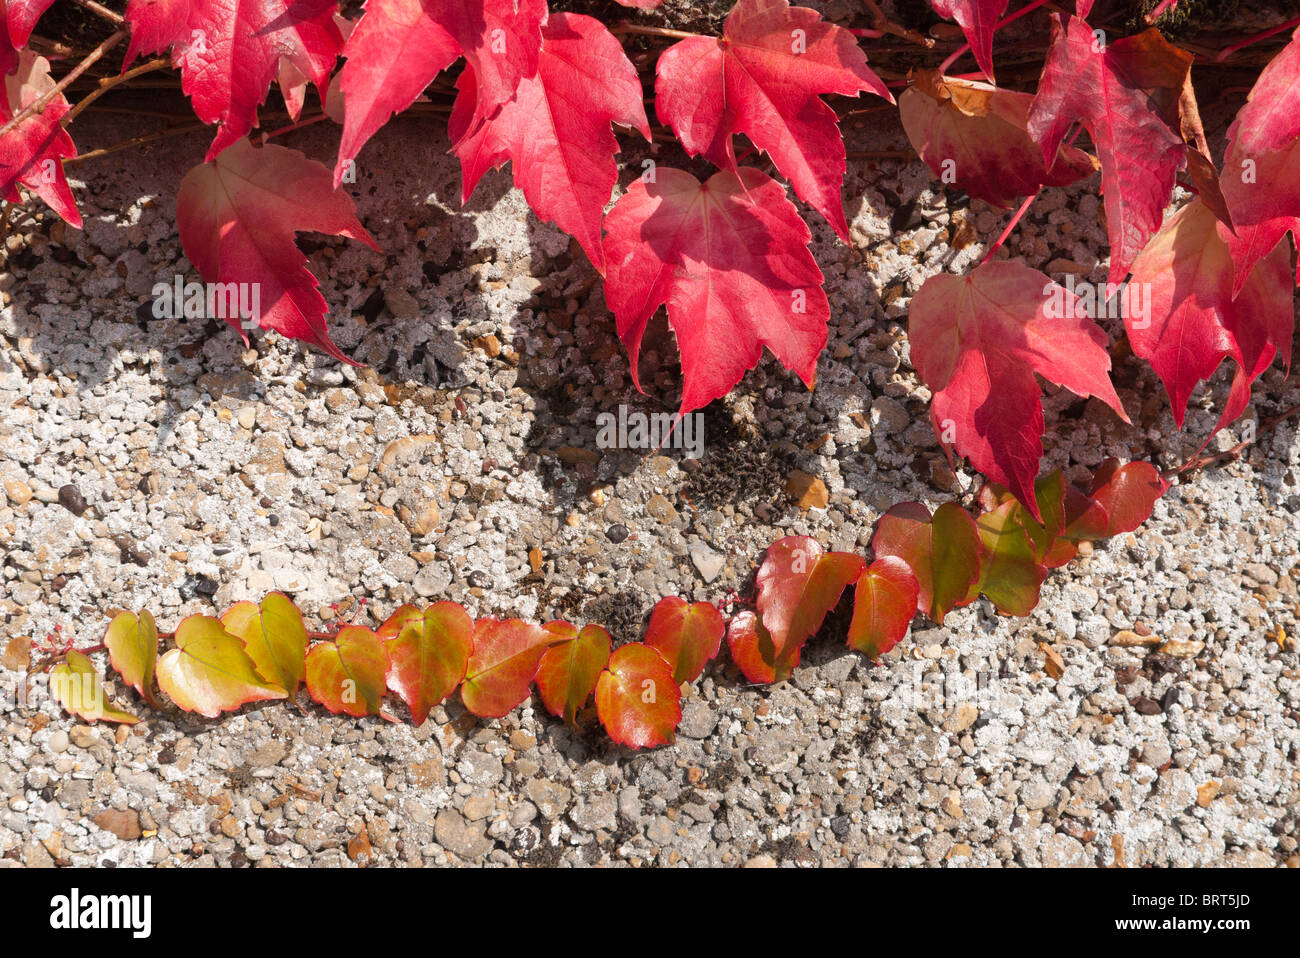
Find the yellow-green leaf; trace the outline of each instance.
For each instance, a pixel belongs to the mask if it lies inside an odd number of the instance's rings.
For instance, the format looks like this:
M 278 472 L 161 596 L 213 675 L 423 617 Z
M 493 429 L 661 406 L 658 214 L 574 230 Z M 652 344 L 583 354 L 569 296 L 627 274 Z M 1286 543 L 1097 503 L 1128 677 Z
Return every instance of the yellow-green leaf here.
M 68 650 L 65 662 L 52 668 L 49 678 L 50 692 L 65 710 L 88 721 L 105 721 L 134 724 L 140 721 L 138 717 L 114 707 L 107 703 L 104 689 L 94 665 L 87 656 L 75 650 Z
M 278 591 L 266 596 L 259 607 L 250 602 L 239 602 L 222 615 L 221 621 L 227 631 L 244 642 L 245 650 L 253 662 L 257 672 L 267 683 L 282 688 L 292 699 L 304 677 L 308 638 L 300 612 L 288 598 Z
M 154 707 L 161 707 L 153 691 L 153 681 L 157 655 L 158 636 L 155 620 L 149 611 L 144 610 L 137 614 L 122 611 L 111 621 L 104 639 L 104 645 L 109 650 L 111 666 Z
M 284 689 L 268 684 L 259 676 L 242 640 L 227 632 L 221 621 L 210 616 L 194 615 L 183 620 L 178 627 L 174 639 L 176 647 L 165 653 L 157 662 L 157 675 L 160 688 L 169 695 L 180 708 L 212 718 L 252 701 L 282 699 L 287 697 Z

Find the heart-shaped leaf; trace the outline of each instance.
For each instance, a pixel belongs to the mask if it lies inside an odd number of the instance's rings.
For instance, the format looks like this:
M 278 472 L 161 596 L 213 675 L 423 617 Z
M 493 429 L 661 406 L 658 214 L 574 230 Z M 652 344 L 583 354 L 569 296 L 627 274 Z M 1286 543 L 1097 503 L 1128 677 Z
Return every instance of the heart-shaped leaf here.
M 149 611 L 145 610 L 139 613 L 121 612 L 111 621 L 104 639 L 104 644 L 109 652 L 112 667 L 154 707 L 161 707 L 153 691 L 153 680 L 157 660 L 158 636 L 155 620 Z
M 906 562 L 895 556 L 882 556 L 865 568 L 857 580 L 855 589 L 854 610 L 847 637 L 847 645 L 875 659 L 889 651 L 905 636 L 916 611 L 919 587 L 916 577 Z
M 553 715 L 562 716 L 567 723 L 576 724 L 576 714 L 586 703 L 595 689 L 600 675 L 610 658 L 611 636 L 602 626 L 588 624 L 580 632 L 569 623 L 558 621 L 546 624 L 546 630 L 567 640 L 549 648 L 541 658 L 536 677 L 536 683 L 544 704 Z
M 52 694 L 65 710 L 88 721 L 107 721 L 133 725 L 139 721 L 138 717 L 116 708 L 107 702 L 105 692 L 98 673 L 90 659 L 85 655 L 75 650 L 68 650 L 64 663 L 55 666 L 50 672 L 49 685 Z
M 431 709 L 451 694 L 464 678 L 473 648 L 474 622 L 458 603 L 443 601 L 433 604 L 418 617 L 408 618 L 397 636 L 385 642 L 390 664 L 386 684 L 405 701 L 410 709 L 414 726 L 422 725 Z
M 600 675 L 596 689 L 596 705 L 599 719 L 613 740 L 633 748 L 648 748 L 672 743 L 681 718 L 680 690 L 674 680 L 670 666 L 657 651 L 641 643 L 632 643 L 619 648 L 611 657 L 606 670 Z
M 661 599 L 653 609 L 643 643 L 658 651 L 673 670 L 674 682 L 693 682 L 702 672 L 707 662 L 717 655 L 725 629 L 723 617 L 716 607 L 708 602 L 689 603 L 679 596 L 669 596 Z
M 910 502 L 894 506 L 879 520 L 872 544 L 875 556 L 897 556 L 911 568 L 918 582 L 918 609 L 940 624 L 948 610 L 974 601 L 970 591 L 979 578 L 981 544 L 975 523 L 968 513 L 954 503 L 943 503 L 931 517 L 928 509 L 920 503 Z
M 307 655 L 305 677 L 310 697 L 333 713 L 344 713 L 356 717 L 380 715 L 389 663 L 383 639 L 370 629 L 358 626 L 346 626 L 339 631 L 333 642 L 322 642 L 315 645 Z
M 530 685 L 535 677 L 542 657 L 550 645 L 562 641 L 560 637 L 538 625 L 515 619 L 501 621 L 485 617 L 475 622 L 473 653 L 470 658 L 461 694 L 466 708 L 475 715 L 491 718 L 504 716 L 528 697 Z
M 175 648 L 168 651 L 157 661 L 158 686 L 181 708 L 215 719 L 223 711 L 234 710 L 249 702 L 287 698 L 284 689 L 270 685 L 259 676 L 242 640 L 228 633 L 221 621 L 210 616 L 192 615 L 183 620 L 177 628 L 174 638 Z
M 249 602 L 238 602 L 222 615 L 221 620 L 227 631 L 241 640 L 258 673 L 267 683 L 284 689 L 291 699 L 295 696 L 304 677 L 308 638 L 301 614 L 295 605 L 282 592 L 268 594 L 259 606 Z

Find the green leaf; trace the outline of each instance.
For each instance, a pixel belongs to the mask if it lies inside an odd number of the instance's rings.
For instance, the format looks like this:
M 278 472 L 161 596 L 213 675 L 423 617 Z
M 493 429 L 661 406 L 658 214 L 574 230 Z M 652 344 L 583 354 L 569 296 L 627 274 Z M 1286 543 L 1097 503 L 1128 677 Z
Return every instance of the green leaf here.
M 1021 512 L 1034 521 L 1021 504 L 1013 499 L 978 517 L 976 523 L 984 551 L 980 567 L 980 580 L 971 590 L 971 598 L 982 592 L 991 600 L 1001 613 L 1019 616 L 1028 615 L 1037 604 L 1041 586 L 1047 574 L 1047 567 L 1037 560 L 1035 547 L 1019 518 Z
M 931 517 L 928 509 L 920 503 L 910 502 L 894 506 L 879 520 L 873 540 L 875 556 L 895 556 L 907 563 L 918 581 L 918 609 L 940 625 L 948 610 L 974 601 L 970 589 L 979 579 L 981 542 L 974 520 L 955 503 L 943 503 Z
M 570 623 L 558 621 L 546 624 L 546 630 L 556 635 L 568 636 L 568 640 L 550 647 L 541 658 L 536 677 L 536 683 L 544 705 L 553 715 L 560 716 L 570 725 L 576 725 L 576 713 L 585 705 L 595 689 L 600 675 L 610 658 L 611 638 L 607 630 L 598 625 L 588 624 L 579 633 Z

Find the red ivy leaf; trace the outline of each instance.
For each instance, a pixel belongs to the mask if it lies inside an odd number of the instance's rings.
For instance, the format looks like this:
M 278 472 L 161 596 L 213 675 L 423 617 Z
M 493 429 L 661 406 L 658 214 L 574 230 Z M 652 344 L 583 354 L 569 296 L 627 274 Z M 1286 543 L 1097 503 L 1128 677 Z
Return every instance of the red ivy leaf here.
M 334 642 L 321 642 L 314 646 L 306 656 L 305 677 L 310 697 L 334 714 L 345 713 L 354 717 L 381 714 L 389 662 L 383 639 L 370 629 L 358 626 L 347 626 L 339 630 Z
M 773 640 L 756 612 L 749 610 L 744 610 L 731 618 L 727 631 L 727 639 L 732 659 L 750 682 L 758 684 L 769 684 L 776 681 L 775 658 L 775 646 Z
M 190 4 L 188 16 L 178 35 L 172 37 L 173 59 L 182 71 L 182 86 L 200 120 L 221 125 L 205 158 L 208 162 L 249 133 L 257 124 L 257 108 L 264 100 L 284 58 L 314 82 L 324 99 L 330 74 L 342 46 L 342 38 L 334 18 L 338 0 L 199 0 Z M 179 16 L 173 11 L 156 10 L 150 26 L 179 25 Z M 151 32 L 148 43 L 165 45 L 161 32 Z
M 909 327 L 912 363 L 932 392 L 931 417 L 937 434 L 990 478 L 1005 485 L 1038 516 L 1033 487 L 1042 451 L 1043 415 L 1035 372 L 1083 397 L 1097 396 L 1128 421 L 1109 377 L 1110 362 L 1104 333 L 1078 306 L 1073 294 L 1051 282 L 1046 275 L 1017 262 L 990 260 L 963 277 L 942 273 L 928 278 L 911 301 Z
M 931 0 L 935 11 L 942 17 L 955 20 L 961 28 L 981 70 L 991 80 L 994 76 L 992 58 L 992 44 L 996 26 L 1007 6 L 1007 0 Z
M 671 668 L 655 650 L 641 643 L 630 643 L 614 652 L 605 671 L 601 673 L 596 688 L 597 716 L 614 742 L 634 748 L 648 748 L 672 743 L 682 716 L 679 688 L 674 681 Z
M 1208 379 L 1226 356 L 1239 364 L 1229 401 L 1214 431 L 1236 418 L 1249 402 L 1250 386 L 1280 350 L 1289 368 L 1294 319 L 1289 250 L 1280 242 L 1252 271 L 1240 294 L 1233 299 L 1233 265 L 1227 231 L 1199 198 L 1174 214 L 1138 257 L 1133 266 L 1132 283 L 1149 290 L 1150 315 L 1124 316 L 1134 353 L 1152 364 L 1169 394 L 1176 425 L 1182 426 L 1188 399 L 1197 382 Z
M 255 148 L 248 140 L 240 140 L 211 162 L 193 168 L 182 181 L 177 199 L 177 220 L 184 253 L 208 282 L 254 284 L 260 295 L 261 326 L 317 345 L 336 358 L 351 363 L 330 339 L 325 322 L 326 305 L 303 255 L 294 244 L 294 232 L 311 230 L 356 239 L 375 249 L 379 248 L 356 218 L 352 201 L 346 194 L 331 189 L 328 169 L 299 152 L 274 145 Z M 237 315 L 226 318 L 248 343 L 248 338 Z
M 1039 142 L 1045 164 L 1055 156 L 1071 124 L 1078 119 L 1089 131 L 1100 161 L 1105 210 L 1111 248 L 1110 282 L 1120 282 L 1142 247 L 1159 227 L 1185 153 L 1184 141 L 1169 126 L 1170 110 L 1176 116 L 1177 105 L 1193 56 L 1168 44 L 1154 27 L 1136 36 L 1099 45 L 1091 26 L 1074 16 L 1065 27 L 1059 15 L 1054 15 L 1051 46 L 1029 118 L 1028 131 Z
M 1237 295 L 1251 276 L 1256 264 L 1270 254 L 1288 231 L 1300 246 L 1300 186 L 1295 175 L 1300 159 L 1300 29 L 1296 31 L 1287 47 L 1266 66 L 1229 129 L 1222 184 L 1224 197 L 1231 213 L 1235 235 L 1227 237 L 1234 266 L 1233 296 Z M 1300 269 L 1295 280 L 1300 285 Z
M 20 184 L 33 191 L 70 225 L 81 228 L 82 220 L 64 173 L 62 159 L 76 155 L 76 148 L 70 136 L 59 124 L 70 107 L 67 101 L 60 93 L 41 112 L 30 116 L 0 139 L 0 196 L 12 203 L 20 203 L 22 198 L 17 188 Z M 15 56 L 15 72 L 4 77 L 5 99 L 0 104 L 0 124 L 7 122 L 29 105 L 39 99 L 56 85 L 49 73 L 49 62 L 44 58 L 24 49 Z
M 129 45 L 122 66 L 123 73 L 139 55 L 160 52 L 175 44 L 187 42 L 190 38 L 188 23 L 193 0 L 129 0 L 124 15 L 130 29 Z
M 821 286 L 823 277 L 807 247 L 812 235 L 779 185 L 754 169 L 717 173 L 703 185 L 687 172 L 661 167 L 653 171 L 653 182 L 635 181 L 606 217 L 606 300 L 617 319 L 619 334 L 630 353 L 630 365 L 636 385 L 639 350 L 646 324 L 664 302 L 681 351 L 684 382 L 680 412 L 684 414 L 726 394 L 761 357 L 764 345 L 810 387 L 815 383 L 817 358 L 826 344 L 829 303 Z
M 455 602 L 444 601 L 433 604 L 419 616 L 406 618 L 397 636 L 386 641 L 385 646 L 389 661 L 386 684 L 408 704 L 415 727 L 422 725 L 431 709 L 448 697 L 465 677 L 473 646 L 474 622 L 463 608 Z
M 4 18 L 0 25 L 0 74 L 9 74 L 17 68 L 19 62 L 18 51 L 24 48 L 36 23 L 54 0 L 0 0 L 0 17 Z
M 367 0 L 363 15 L 345 45 L 341 85 L 345 106 L 345 121 L 334 177 L 335 186 L 367 140 L 394 115 L 408 108 L 436 76 L 464 54 L 485 102 L 500 105 L 511 97 L 520 81 L 537 73 L 542 26 L 547 16 L 546 0 Z
M 1026 126 L 1033 97 L 1026 93 L 996 88 L 985 83 L 940 76 L 935 70 L 914 71 L 912 85 L 898 98 L 903 125 L 912 144 L 937 177 L 958 184 L 971 195 L 1006 208 L 1017 197 L 1032 194 L 1042 186 L 1065 186 L 1094 172 L 1092 157 L 1067 144 L 1059 147 L 1050 171 L 1045 165 L 1040 147 L 1030 138 Z
M 890 651 L 906 634 L 918 607 L 919 584 L 909 565 L 897 556 L 882 556 L 867 566 L 857 581 L 855 589 L 854 610 L 847 637 L 847 645 L 875 659 Z
M 919 502 L 897 504 L 880 518 L 871 544 L 876 557 L 896 556 L 910 567 L 918 583 L 917 609 L 941 625 L 944 615 L 953 608 L 970 603 L 975 598 L 970 589 L 979 579 L 981 546 L 977 528 L 971 516 L 954 503 L 943 503 L 931 517 L 929 510 Z
M 491 617 L 475 621 L 474 645 L 461 693 L 466 708 L 479 717 L 497 718 L 505 715 L 527 698 L 541 659 L 549 645 L 559 642 L 559 637 L 540 626 L 517 619 L 499 621 Z
M 606 272 L 601 240 L 601 220 L 617 179 L 618 142 L 611 129 L 612 122 L 634 128 L 651 139 L 639 77 L 617 39 L 597 19 L 577 14 L 554 14 L 544 26 L 542 48 L 535 77 L 521 79 L 513 97 L 503 104 L 492 101 L 478 87 L 477 74 L 469 67 L 460 75 L 458 96 L 450 122 L 450 134 L 463 167 L 463 201 L 467 201 L 484 171 L 511 159 L 515 183 L 539 218 L 553 221 L 577 239 L 600 273 Z
M 681 597 L 671 596 L 660 599 L 653 610 L 647 628 L 644 643 L 660 653 L 673 670 L 674 679 L 677 683 L 692 682 L 699 677 L 708 661 L 717 655 L 725 628 L 721 613 L 709 602 L 689 603 Z
M 799 662 L 802 645 L 820 629 L 826 616 L 837 604 L 845 588 L 858 578 L 866 564 L 861 556 L 844 552 L 826 552 L 816 540 L 806 536 L 790 536 L 770 545 L 757 575 L 757 606 L 763 625 L 772 641 L 774 671 L 777 679 L 785 679 Z
M 542 657 L 536 676 L 536 683 L 544 705 L 553 715 L 562 716 L 567 723 L 576 725 L 576 714 L 586 703 L 595 689 L 601 673 L 610 659 L 611 637 L 603 627 L 592 624 L 585 626 L 580 632 L 568 622 L 549 622 L 544 628 L 566 640 L 548 649 Z
M 1230 135 L 1238 149 L 1246 155 L 1258 155 L 1279 150 L 1300 136 L 1300 28 L 1298 26 L 1287 46 L 1268 63 L 1260 74 L 1232 126 Z
M 1107 521 L 1104 539 L 1135 530 L 1150 517 L 1155 502 L 1169 489 L 1169 484 L 1149 462 L 1132 462 L 1122 465 L 1114 458 L 1103 461 L 1094 475 L 1088 495 L 1105 510 Z
M 770 154 L 778 170 L 791 181 L 797 194 L 821 213 L 847 243 L 849 235 L 841 197 L 846 155 L 835 112 L 818 97 L 823 94 L 855 96 L 864 89 L 893 102 L 886 85 L 867 67 L 867 59 L 851 32 L 823 20 L 815 10 L 789 6 L 786 0 L 739 0 L 725 21 L 723 37 L 694 37 L 677 42 L 660 56 L 657 67 L 656 109 L 661 121 L 670 126 L 690 155 L 703 155 L 719 167 L 738 173 L 732 135 L 745 133 L 757 148 Z

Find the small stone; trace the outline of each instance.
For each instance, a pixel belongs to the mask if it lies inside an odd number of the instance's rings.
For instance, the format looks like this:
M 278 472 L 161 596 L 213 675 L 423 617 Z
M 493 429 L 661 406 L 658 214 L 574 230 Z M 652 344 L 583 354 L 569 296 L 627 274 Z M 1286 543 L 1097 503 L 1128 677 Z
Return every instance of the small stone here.
M 68 748 L 70 743 L 69 734 L 63 730 L 57 730 L 51 734 L 47 742 L 47 748 L 52 752 L 57 754 L 65 752 Z
M 528 558 L 531 571 L 535 573 L 539 572 L 542 568 L 544 563 L 544 555 L 540 548 L 534 547 L 529 551 Z
M 424 507 L 417 512 L 410 509 L 403 509 L 400 514 L 405 524 L 413 537 L 421 538 L 436 530 L 440 517 L 440 512 L 436 502 L 430 500 Z
M 689 551 L 692 562 L 706 583 L 711 583 L 717 579 L 725 563 L 725 556 L 716 552 L 703 543 L 697 542 L 690 546 Z
M 1216 781 L 1209 781 L 1197 787 L 1197 803 L 1199 807 L 1204 808 L 1208 807 L 1214 799 L 1220 793 L 1221 787 L 1220 783 Z
M 20 480 L 12 478 L 7 478 L 4 483 L 5 492 L 11 504 L 15 506 L 22 506 L 28 503 L 32 497 L 32 492 L 29 486 Z
M 971 727 L 979 717 L 979 709 L 971 702 L 962 702 L 951 711 L 943 723 L 943 729 L 948 732 L 955 733 L 960 733 Z
M 1134 699 L 1130 703 L 1138 713 L 1150 716 L 1161 714 L 1163 710 L 1161 704 L 1150 698 L 1145 696 L 1139 696 Z
M 105 810 L 95 815 L 92 820 L 98 827 L 112 833 L 122 840 L 127 841 L 133 841 L 138 839 L 143 835 L 138 812 L 130 810 Z
M 626 525 L 620 524 L 614 524 L 607 528 L 605 534 L 607 539 L 612 543 L 617 544 L 626 540 L 630 534 L 630 530 Z
M 257 418 L 257 411 L 255 407 L 247 406 L 239 410 L 237 417 L 240 426 L 245 429 L 250 431 L 254 428 Z
M 674 506 L 662 495 L 656 493 L 646 502 L 646 512 L 655 519 L 664 524 L 670 524 L 676 521 L 678 517 L 678 513 Z
M 602 456 L 595 451 L 573 446 L 564 446 L 555 450 L 555 454 L 561 461 L 572 465 L 581 463 L 598 464 Z
M 1178 658 L 1193 658 L 1205 648 L 1205 643 L 1201 641 L 1171 639 L 1163 643 L 1156 652 Z
M 355 862 L 362 863 L 368 863 L 373 858 L 373 850 L 366 830 L 363 828 L 348 842 L 347 849 L 348 858 Z
M 1110 644 L 1120 647 L 1133 647 L 1156 646 L 1161 644 L 1162 640 L 1159 636 L 1151 634 L 1149 630 L 1144 634 L 1137 631 L 1121 630 L 1111 638 Z
M 473 588 L 490 589 L 493 584 L 492 578 L 486 573 L 480 570 L 470 571 L 467 577 L 468 584 Z
M 544 779 L 533 778 L 528 781 L 525 787 L 526 797 L 535 804 L 544 818 L 554 820 L 562 815 L 570 800 L 571 792 L 567 787 Z
M 437 816 L 434 827 L 435 840 L 445 849 L 462 859 L 469 861 L 486 856 L 491 850 L 494 844 L 485 836 L 483 824 L 470 823 L 462 813 L 451 809 L 443 809 Z
M 79 517 L 85 513 L 88 507 L 81 492 L 75 484 L 67 484 L 58 489 L 58 500 L 61 505 L 70 512 Z
M 3 652 L 0 656 L 0 665 L 7 669 L 18 671 L 27 669 L 30 664 L 30 654 L 31 642 L 30 638 L 23 636 L 12 636 L 6 643 Z
M 744 868 L 776 868 L 777 864 L 776 859 L 769 854 L 761 854 L 748 859 L 745 864 Z
M 498 338 L 492 334 L 488 334 L 483 336 L 477 337 L 474 341 L 474 345 L 485 353 L 490 358 L 494 358 L 501 353 L 501 344 Z
M 964 814 L 958 792 L 954 791 L 948 793 L 941 802 L 941 807 L 943 811 L 952 817 L 959 820 L 964 818 Z
M 495 810 L 495 800 L 489 795 L 475 795 L 466 799 L 462 812 L 469 821 L 478 821 L 484 819 Z
M 510 746 L 518 751 L 525 751 L 532 748 L 536 745 L 536 738 L 532 733 L 522 730 L 516 730 L 510 734 Z
M 91 727 L 84 725 L 77 725 L 72 728 L 69 734 L 72 743 L 78 747 L 83 749 L 87 749 L 94 745 L 99 739 L 98 733 Z
M 801 510 L 806 511 L 814 508 L 825 509 L 829 500 L 829 494 L 825 483 L 819 478 L 798 470 L 790 472 L 785 488 L 786 493 L 793 499 Z

